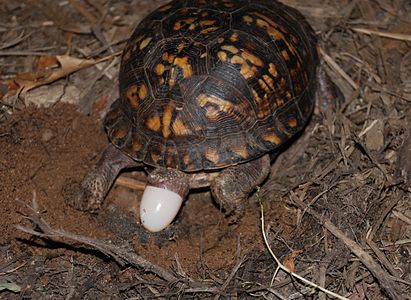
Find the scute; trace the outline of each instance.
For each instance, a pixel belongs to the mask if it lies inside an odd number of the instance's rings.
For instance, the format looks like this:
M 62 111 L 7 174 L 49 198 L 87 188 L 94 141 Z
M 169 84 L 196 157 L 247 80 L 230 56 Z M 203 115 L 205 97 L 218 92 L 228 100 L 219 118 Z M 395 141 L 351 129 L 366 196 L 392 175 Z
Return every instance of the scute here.
M 165 39 L 176 39 L 181 38 L 193 40 L 205 45 L 211 40 L 218 38 L 221 34 L 229 29 L 230 21 L 230 14 L 226 12 L 209 9 L 205 7 L 201 9 L 197 7 L 186 7 L 178 10 L 163 21 L 163 31 Z
M 314 103 L 315 77 L 318 64 L 315 33 L 299 12 L 275 1 L 263 0 L 175 0 L 157 9 L 143 20 L 136 28 L 124 50 L 120 72 L 120 98 L 113 105 L 105 120 L 104 124 L 111 142 L 130 156 L 149 165 L 176 168 L 187 172 L 220 168 L 254 159 L 279 147 L 304 127 L 312 111 Z

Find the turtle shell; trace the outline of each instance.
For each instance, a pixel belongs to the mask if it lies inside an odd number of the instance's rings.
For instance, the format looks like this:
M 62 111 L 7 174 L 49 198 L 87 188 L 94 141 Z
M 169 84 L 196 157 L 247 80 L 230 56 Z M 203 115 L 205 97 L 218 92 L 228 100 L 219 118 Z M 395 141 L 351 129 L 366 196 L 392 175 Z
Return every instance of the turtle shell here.
M 254 159 L 277 148 L 305 126 L 314 106 L 315 76 L 318 63 L 315 33 L 299 12 L 276 1 L 255 0 L 251 1 L 237 0 L 175 0 L 155 10 L 137 26 L 124 49 L 119 77 L 120 87 L 120 98 L 114 102 L 105 119 L 104 124 L 111 142 L 134 159 L 152 166 L 176 168 L 186 172 L 220 168 Z

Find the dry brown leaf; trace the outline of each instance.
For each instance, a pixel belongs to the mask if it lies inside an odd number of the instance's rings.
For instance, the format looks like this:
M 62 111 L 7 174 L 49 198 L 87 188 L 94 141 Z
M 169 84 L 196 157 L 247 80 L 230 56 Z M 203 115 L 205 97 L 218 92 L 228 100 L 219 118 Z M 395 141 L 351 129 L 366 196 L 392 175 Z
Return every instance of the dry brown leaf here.
M 295 270 L 295 262 L 296 258 L 304 251 L 301 249 L 298 249 L 294 250 L 287 255 L 283 261 L 283 265 L 291 272 L 294 272 Z
M 18 74 L 8 81 L 1 83 L 9 88 L 7 94 L 14 94 L 17 90 L 21 93 L 27 92 L 37 87 L 51 83 L 68 75 L 82 69 L 110 59 L 115 56 L 119 55 L 122 52 L 117 52 L 96 60 L 94 59 L 82 59 L 66 55 L 57 56 L 47 58 L 48 62 L 45 62 L 45 65 L 53 63 L 53 59 L 57 60 L 60 67 L 47 69 L 39 68 L 38 72 L 22 73 Z
M 98 20 L 97 17 L 92 14 L 80 1 L 74 0 L 69 0 L 70 5 L 85 17 L 90 22 L 94 24 L 95 22 L 96 24 Z
M 64 40 L 67 46 L 68 52 L 72 47 L 73 37 L 73 35 L 74 37 L 73 32 L 71 32 L 65 31 L 64 34 Z
M 378 119 L 373 122 L 368 128 L 369 128 L 365 135 L 365 142 L 368 149 L 372 151 L 380 151 L 384 146 L 385 141 L 384 140 L 384 123 L 382 119 Z
M 107 96 L 103 96 L 95 102 L 93 106 L 93 111 L 96 113 L 98 113 L 102 111 L 107 105 L 108 101 L 108 97 Z
M 59 66 L 56 56 L 40 56 L 37 62 L 37 72 L 43 72 Z

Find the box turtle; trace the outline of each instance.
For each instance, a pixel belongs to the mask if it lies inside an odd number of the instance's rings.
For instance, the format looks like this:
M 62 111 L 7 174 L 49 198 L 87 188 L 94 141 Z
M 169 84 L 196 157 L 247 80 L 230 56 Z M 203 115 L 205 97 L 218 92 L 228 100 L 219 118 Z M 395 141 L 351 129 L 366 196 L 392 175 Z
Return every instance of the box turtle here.
M 77 208 L 96 211 L 121 169 L 139 166 L 148 166 L 148 184 L 142 198 L 140 217 L 143 225 L 150 231 L 160 231 L 171 223 L 190 189 L 210 186 L 212 195 L 228 215 L 236 220 L 243 214 L 245 201 L 254 188 L 265 180 L 270 170 L 270 160 L 280 147 L 304 127 L 312 112 L 316 99 L 327 102 L 336 96 L 329 87 L 334 87 L 320 66 L 313 29 L 299 12 L 276 1 L 265 0 L 175 0 L 159 8 L 146 17 L 136 28 L 127 43 L 123 52 L 119 78 L 120 86 L 120 98 L 114 102 L 104 121 L 104 126 L 111 142 L 94 168 L 83 180 L 78 194 L 73 201 Z

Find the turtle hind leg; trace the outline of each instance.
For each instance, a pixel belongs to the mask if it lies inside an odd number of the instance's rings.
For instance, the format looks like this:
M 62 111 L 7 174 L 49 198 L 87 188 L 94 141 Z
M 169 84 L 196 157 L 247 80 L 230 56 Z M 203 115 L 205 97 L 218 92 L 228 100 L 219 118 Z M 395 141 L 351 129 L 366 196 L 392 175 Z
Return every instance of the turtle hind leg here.
M 125 168 L 141 166 L 141 163 L 136 162 L 121 151 L 110 144 L 104 151 L 100 159 L 90 172 L 88 173 L 80 184 L 70 184 L 64 188 L 64 194 L 65 202 L 76 209 L 94 212 L 98 210 L 120 171 Z
M 266 179 L 270 171 L 270 159 L 269 155 L 265 155 L 257 159 L 241 164 L 229 167 L 221 171 L 211 184 L 211 191 L 215 199 L 225 211 L 226 215 L 230 217 L 230 223 L 236 223 L 240 217 L 244 215 L 246 201 L 250 193 Z
M 334 83 L 326 72 L 323 65 L 320 65 L 317 70 L 316 78 L 317 80 L 317 87 L 315 96 L 316 100 L 316 105 L 315 114 L 325 113 L 328 111 L 334 111 L 344 103 L 344 95 L 335 83 Z

